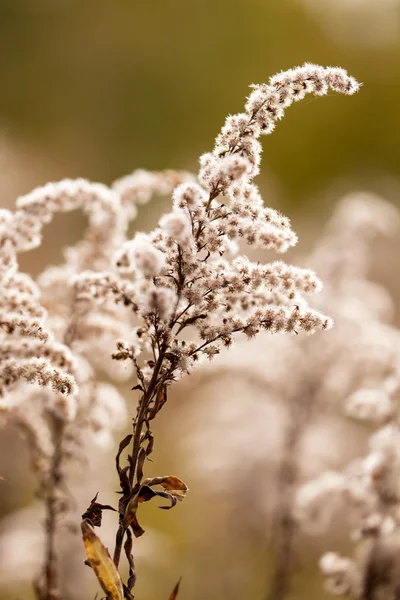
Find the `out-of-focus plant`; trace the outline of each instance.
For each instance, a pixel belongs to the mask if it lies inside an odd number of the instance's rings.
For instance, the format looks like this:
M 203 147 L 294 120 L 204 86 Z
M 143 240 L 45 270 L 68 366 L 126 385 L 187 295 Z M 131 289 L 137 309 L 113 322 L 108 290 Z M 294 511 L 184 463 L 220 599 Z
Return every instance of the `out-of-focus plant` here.
M 334 220 L 333 224 L 339 244 L 353 253 L 346 261 L 350 268 L 336 268 L 335 285 L 353 287 L 353 310 L 341 317 L 336 333 L 342 332 L 343 346 L 335 361 L 335 378 L 343 388 L 341 399 L 345 414 L 350 418 L 363 422 L 376 430 L 370 436 L 368 454 L 363 458 L 355 458 L 343 471 L 329 471 L 303 485 L 296 494 L 295 516 L 300 526 L 307 531 L 324 532 L 334 517 L 344 513 L 351 542 L 355 547 L 355 559 L 346 558 L 335 552 L 328 552 L 321 557 L 320 566 L 328 590 L 334 594 L 364 600 L 395 599 L 400 597 L 399 560 L 400 540 L 399 534 L 400 520 L 400 436 L 399 413 L 400 387 L 400 331 L 389 323 L 393 307 L 385 289 L 360 280 L 361 266 L 360 261 L 366 253 L 368 241 L 375 232 L 391 233 L 400 223 L 399 215 L 393 208 L 381 202 L 360 202 L 358 199 L 343 206 Z M 327 243 L 321 252 L 340 255 L 340 247 Z M 353 386 L 347 385 L 353 379 Z
M 129 365 L 122 369 L 111 359 L 116 337 L 129 333 L 132 325 L 128 311 L 116 306 L 87 310 L 82 303 L 78 305 L 70 281 L 73 276 L 90 267 L 94 271 L 112 269 L 114 253 L 125 237 L 128 224 L 136 215 L 136 206 L 149 201 L 154 194 L 166 195 L 179 183 L 189 178 L 189 174 L 169 171 L 154 173 L 137 171 L 127 178 L 115 183 L 115 190 L 83 180 L 68 180 L 38 188 L 28 195 L 18 199 L 16 212 L 1 210 L 1 259 L 0 274 L 2 287 L 1 300 L 1 389 L 0 410 L 6 423 L 16 425 L 26 439 L 30 452 L 32 468 L 38 480 L 37 496 L 45 505 L 46 548 L 43 568 L 34 585 L 39 598 L 55 598 L 59 596 L 59 573 L 56 549 L 57 535 L 62 519 L 72 508 L 73 500 L 67 486 L 65 469 L 72 460 L 84 463 L 92 446 L 108 449 L 112 443 L 112 432 L 126 425 L 128 417 L 124 400 L 117 388 L 106 380 L 110 378 L 118 383 L 133 376 Z M 83 240 L 74 247 L 65 249 L 65 262 L 58 267 L 50 266 L 34 281 L 18 269 L 18 253 L 29 250 L 41 244 L 41 229 L 56 212 L 66 212 L 82 208 L 88 215 L 89 225 Z M 31 385 L 21 385 L 24 380 Z
M 266 495 L 249 491 L 251 508 L 248 518 L 263 515 L 267 535 L 266 514 L 270 511 L 274 565 L 265 596 L 268 600 L 283 600 L 290 591 L 296 559 L 296 540 L 301 530 L 321 532 L 341 501 L 356 519 L 357 535 L 370 536 L 388 527 L 388 516 L 398 509 L 396 435 L 397 395 L 400 382 L 400 332 L 390 324 L 393 306 L 387 290 L 367 279 L 374 236 L 393 234 L 400 225 L 400 216 L 394 207 L 370 194 L 360 193 L 343 198 L 307 262 L 323 276 L 324 288 L 316 300 L 317 306 L 335 317 L 335 327 L 326 335 L 308 338 L 270 340 L 266 337 L 259 338 L 253 348 L 239 342 L 229 358 L 201 373 L 194 383 L 200 396 L 199 386 L 207 383 L 207 394 L 220 399 L 221 406 L 214 409 L 213 424 L 190 438 L 196 454 L 200 448 L 211 447 L 218 455 L 218 443 L 227 448 L 218 466 L 213 465 L 208 454 L 204 455 L 203 470 L 210 478 L 210 466 L 215 468 L 217 479 L 248 487 L 255 473 L 272 468 L 275 472 Z M 344 475 L 328 470 L 315 481 L 302 485 L 311 472 L 320 471 L 329 461 L 324 446 L 331 450 L 345 445 L 343 427 L 335 427 L 328 436 L 329 426 L 320 436 L 321 415 L 335 415 L 343 406 L 349 415 L 385 424 L 383 430 L 372 438 L 372 454 L 366 461 L 354 463 Z M 356 595 L 355 584 L 351 579 L 357 572 L 353 564 L 330 553 L 320 562 L 332 587 L 347 594 L 352 589 L 356 597 L 373 598 Z M 234 381 L 238 392 L 233 392 L 226 403 L 214 386 L 224 377 Z M 254 399 L 243 403 L 242 393 L 246 385 Z M 244 466 L 243 483 L 238 474 L 238 463 Z M 189 382 L 184 393 L 191 394 Z M 275 499 L 275 506 L 271 506 L 271 493 Z
M 231 343 L 234 335 L 243 332 L 249 339 L 262 331 L 289 333 L 310 333 L 331 328 L 332 320 L 308 306 L 303 294 L 318 291 L 322 285 L 311 270 L 290 266 L 281 261 L 266 264 L 254 263 L 239 253 L 238 240 L 257 247 L 283 252 L 298 241 L 287 219 L 274 210 L 265 208 L 253 178 L 258 174 L 261 151 L 259 135 L 271 133 L 286 108 L 309 93 L 324 95 L 330 89 L 350 95 L 358 90 L 358 83 L 342 69 L 307 65 L 273 76 L 268 84 L 254 85 L 243 113 L 228 117 L 212 152 L 201 156 L 198 181 L 189 180 L 177 186 L 173 193 L 173 211 L 163 216 L 155 230 L 148 235 L 139 232 L 131 241 L 126 241 L 126 226 L 132 215 L 132 207 L 142 196 L 147 200 L 154 187 L 179 179 L 180 175 L 136 173 L 116 183 L 112 189 L 80 180 L 47 185 L 18 200 L 16 213 L 1 212 L 1 274 L 4 290 L 1 324 L 5 359 L 0 373 L 5 414 L 14 419 L 28 434 L 47 511 L 47 549 L 42 577 L 36 583 L 37 596 L 44 600 L 59 598 L 55 533 L 59 516 L 64 508 L 62 462 L 89 423 L 107 434 L 121 415 L 123 403 L 114 387 L 99 383 L 98 372 L 107 372 L 113 377 L 118 363 L 134 369 L 140 396 L 132 432 L 120 442 L 115 462 L 120 484 L 119 519 L 113 559 L 93 529 L 101 524 L 103 510 L 116 510 L 97 501 L 97 494 L 83 515 L 82 532 L 88 562 L 108 598 L 131 600 L 136 578 L 132 539 L 144 533 L 137 516 L 139 505 L 158 496 L 169 501 L 168 509 L 184 498 L 188 487 L 176 476 L 144 478 L 144 467 L 155 446 L 151 423 L 167 401 L 168 387 L 204 359 L 211 359 Z M 39 279 L 39 288 L 25 275 L 18 273 L 17 253 L 39 245 L 41 227 L 57 212 L 81 207 L 89 214 L 89 228 L 85 239 L 67 252 L 64 266 L 47 270 Z M 30 407 L 34 415 L 28 417 L 22 397 L 27 393 L 21 382 L 32 383 Z M 123 549 L 127 559 L 130 574 L 124 583 L 118 570 Z M 108 341 L 119 340 L 113 358 L 118 362 L 111 366 Z M 129 446 L 126 466 L 121 465 L 122 455 Z M 170 597 L 178 594 L 178 584 Z

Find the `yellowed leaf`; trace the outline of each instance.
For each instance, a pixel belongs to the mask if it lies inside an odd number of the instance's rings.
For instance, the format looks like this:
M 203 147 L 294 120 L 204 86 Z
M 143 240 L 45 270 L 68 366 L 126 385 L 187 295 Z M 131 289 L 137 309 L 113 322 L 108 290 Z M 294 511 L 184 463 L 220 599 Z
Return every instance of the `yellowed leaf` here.
M 99 582 L 102 588 L 110 600 L 123 600 L 124 596 L 123 587 L 121 579 L 117 569 L 107 549 L 95 533 L 87 520 L 83 520 L 81 524 L 84 545 L 88 561 L 96 575 Z
M 185 496 L 188 490 L 188 488 L 184 482 L 175 476 L 170 476 L 160 483 L 160 484 L 164 489 L 168 491 L 172 494 L 178 498 L 176 499 L 182 500 Z

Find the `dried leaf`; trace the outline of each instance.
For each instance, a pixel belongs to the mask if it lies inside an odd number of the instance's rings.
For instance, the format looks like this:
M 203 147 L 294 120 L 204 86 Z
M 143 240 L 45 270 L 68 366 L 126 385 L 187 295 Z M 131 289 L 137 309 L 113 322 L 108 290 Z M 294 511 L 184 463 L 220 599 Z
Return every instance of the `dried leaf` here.
M 129 576 L 127 584 L 127 587 L 129 591 L 133 588 L 136 582 L 136 574 L 135 569 L 134 558 L 132 552 L 133 542 L 131 533 L 128 528 L 126 532 L 127 534 L 127 538 L 125 542 L 124 547 L 125 553 L 128 561 L 129 567 Z
M 136 390 L 140 390 L 140 391 L 144 392 L 144 390 L 142 386 L 143 385 L 138 384 L 132 388 L 131 389 L 132 391 Z
M 123 520 L 123 525 L 126 530 L 131 525 L 134 520 L 136 521 L 136 515 L 139 499 L 139 493 L 130 499 L 126 507 Z M 136 537 L 140 537 L 135 534 L 135 530 L 134 532 Z
M 155 494 L 148 495 L 147 500 L 140 499 L 142 488 L 140 488 L 138 492 L 131 498 L 126 507 L 124 516 L 123 521 L 123 527 L 126 529 L 131 528 L 136 538 L 142 536 L 145 530 L 140 526 L 136 515 L 139 501 L 142 502 L 151 499 Z M 148 493 L 146 489 L 143 492 L 143 497 L 145 497 Z M 150 492 L 153 491 L 149 488 Z
M 144 462 L 146 458 L 146 450 L 142 447 L 139 452 L 137 464 L 137 480 L 139 484 L 143 478 L 143 468 Z
M 145 531 L 140 525 L 138 522 L 136 515 L 135 514 L 130 525 L 131 528 L 136 538 L 137 538 L 143 535 Z
M 173 590 L 170 596 L 169 595 L 169 600 L 175 600 L 177 597 L 179 590 L 180 585 L 182 578 L 182 576 L 178 581 Z
M 157 495 L 157 492 L 153 490 L 150 486 L 144 485 L 142 485 L 139 491 L 138 496 L 138 502 L 142 503 L 150 500 Z
M 102 518 L 102 510 L 108 510 L 117 511 L 112 506 L 108 505 L 103 505 L 97 502 L 98 492 L 92 500 L 86 512 L 82 516 L 83 521 L 86 519 L 90 521 L 93 526 L 101 527 Z
M 121 470 L 120 465 L 120 456 L 123 451 L 130 443 L 132 439 L 133 435 L 129 434 L 120 442 L 118 452 L 116 456 L 116 467 L 119 474 Z
M 168 510 L 172 508 L 176 505 L 177 501 L 177 497 L 172 495 L 167 492 L 158 492 L 157 495 L 169 499 L 171 503 L 169 506 L 160 506 L 159 508 L 164 510 Z
M 178 499 L 170 493 L 165 491 L 153 490 L 149 485 L 143 485 L 140 489 L 138 495 L 138 502 L 141 503 L 146 502 L 150 500 L 154 497 L 157 496 L 161 497 L 166 498 L 171 501 L 171 506 L 162 506 L 159 508 L 165 509 L 169 509 L 176 505 Z
M 123 600 L 124 594 L 122 582 L 117 569 L 106 548 L 95 533 L 88 520 L 83 520 L 81 524 L 84 545 L 88 561 L 91 567 L 95 573 L 102 588 L 107 595 L 109 600 Z
M 184 482 L 175 476 L 166 476 L 162 477 L 147 479 L 142 484 L 149 486 L 160 485 L 173 496 L 175 496 L 178 500 L 182 501 L 184 498 L 188 490 L 188 488 Z
M 166 385 L 162 385 L 158 390 L 156 398 L 154 404 L 149 413 L 148 419 L 149 421 L 153 419 L 165 403 L 167 400 L 167 389 Z
M 131 483 L 130 485 L 128 474 L 129 466 L 126 467 L 120 471 L 119 475 L 120 479 L 120 485 L 122 490 L 123 496 L 129 496 L 131 492 Z
M 186 484 L 176 476 L 169 476 L 162 482 L 160 484 L 164 489 L 169 491 L 173 495 L 177 496 L 178 499 L 182 500 L 186 494 L 188 490 L 188 488 Z
M 153 451 L 154 447 L 154 437 L 152 433 L 150 432 L 149 431 L 148 437 L 149 441 L 146 450 L 146 454 L 147 458 Z
M 147 502 L 156 496 L 168 499 L 170 502 L 170 506 L 161 506 L 160 508 L 167 510 L 175 506 L 178 500 L 182 501 L 188 489 L 186 485 L 178 478 L 174 476 L 163 476 L 165 477 L 151 478 L 146 479 L 140 487 L 136 494 L 132 496 L 128 503 L 124 512 L 123 525 L 126 530 L 130 525 L 137 538 L 145 532 L 138 523 L 136 515 L 139 503 Z M 165 491 L 159 491 L 152 488 L 155 485 L 161 485 Z

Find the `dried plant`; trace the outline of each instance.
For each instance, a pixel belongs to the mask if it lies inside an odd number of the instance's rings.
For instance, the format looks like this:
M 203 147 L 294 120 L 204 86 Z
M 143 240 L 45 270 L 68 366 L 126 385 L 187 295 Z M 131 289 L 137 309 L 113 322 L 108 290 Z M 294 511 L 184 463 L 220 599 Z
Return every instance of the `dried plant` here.
M 99 382 L 99 372 L 115 378 L 120 364 L 128 377 L 133 366 L 139 399 L 132 432 L 120 442 L 115 461 L 120 484 L 119 517 L 113 560 L 93 528 L 101 525 L 102 511 L 113 507 L 101 505 L 96 495 L 83 515 L 82 532 L 88 561 L 108 598 L 131 600 L 136 577 L 133 553 L 133 538 L 144 534 L 137 517 L 139 505 L 157 496 L 169 501 L 168 509 L 184 498 L 188 487 L 176 476 L 144 478 L 144 466 L 155 446 L 151 424 L 166 402 L 169 386 L 205 359 L 211 359 L 240 332 L 250 339 L 260 332 L 308 333 L 331 328 L 332 320 L 308 306 L 303 294 L 318 291 L 322 285 L 311 270 L 290 266 L 279 260 L 269 264 L 254 263 L 239 253 L 238 242 L 283 253 L 298 241 L 287 219 L 273 209 L 264 208 L 259 191 L 252 181 L 258 173 L 261 153 L 260 134 L 270 134 L 286 108 L 309 93 L 324 95 L 329 89 L 351 95 L 359 86 L 343 69 L 307 65 L 273 76 L 268 84 L 254 85 L 243 113 L 228 117 L 212 152 L 201 156 L 198 182 L 183 174 L 167 173 L 155 175 L 138 172 L 115 183 L 112 189 L 80 180 L 49 184 L 18 200 L 16 213 L 2 212 L 1 255 L 4 293 L 2 323 L 5 358 L 0 377 L 6 394 L 2 403 L 7 417 L 14 419 L 28 434 L 28 440 L 34 452 L 36 472 L 40 475 L 40 492 L 47 506 L 47 553 L 42 578 L 36 583 L 38 597 L 44 600 L 60 597 L 54 539 L 63 487 L 62 461 L 88 426 L 96 427 L 107 437 L 124 406 L 115 387 Z M 81 207 L 89 215 L 89 227 L 82 242 L 65 252 L 65 265 L 45 271 L 36 284 L 18 272 L 17 253 L 39 245 L 41 228 L 56 211 L 66 211 Z M 173 191 L 173 210 L 162 217 L 152 234 L 137 233 L 131 241 L 126 239 L 126 225 L 134 216 L 136 204 L 148 199 L 153 191 L 164 191 L 183 180 Z M 41 386 L 31 389 L 33 417 L 26 418 L 23 381 Z M 129 576 L 124 584 L 118 569 L 123 548 L 129 565 Z M 113 365 L 110 361 L 110 343 L 118 339 Z M 126 467 L 121 465 L 122 453 L 129 447 Z M 170 597 L 178 594 L 178 584 Z

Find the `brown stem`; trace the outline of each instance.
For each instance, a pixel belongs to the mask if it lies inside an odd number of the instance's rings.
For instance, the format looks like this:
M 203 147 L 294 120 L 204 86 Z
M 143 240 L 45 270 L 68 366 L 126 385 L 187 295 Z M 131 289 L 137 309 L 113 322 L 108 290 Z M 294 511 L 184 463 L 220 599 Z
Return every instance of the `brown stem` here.
M 168 334 L 163 336 L 158 334 L 157 325 L 157 320 L 155 316 L 154 323 L 158 351 L 158 355 L 150 382 L 148 386 L 144 388 L 144 393 L 139 403 L 137 416 L 134 423 L 133 430 L 132 448 L 129 467 L 129 481 L 131 495 L 137 473 L 138 459 L 142 441 L 142 429 L 148 417 L 148 411 L 151 400 L 156 395 L 160 385 L 159 374 L 165 358 L 169 343 L 169 338 L 172 334 L 172 330 L 178 317 L 176 317 L 182 290 L 185 283 L 185 276 L 182 270 L 182 262 L 183 260 L 182 251 L 178 243 L 178 264 L 177 297 L 176 304 L 168 326 Z M 123 523 L 123 515 L 120 515 L 120 521 L 117 533 L 113 561 L 118 569 L 126 530 Z M 131 497 L 123 498 L 122 504 L 125 508 L 127 501 L 128 503 Z M 155 353 L 154 346 L 153 353 Z
M 132 443 L 132 457 L 130 462 L 129 479 L 131 485 L 133 485 L 134 478 L 136 473 L 137 461 L 141 443 L 141 435 L 143 426 L 145 422 L 148 406 L 154 395 L 157 385 L 159 372 L 164 360 L 166 349 L 166 344 L 163 344 L 153 372 L 151 380 L 140 402 L 138 414 L 135 426 L 134 436 Z
M 137 468 L 137 461 L 141 445 L 141 436 L 144 423 L 145 424 L 147 412 L 149 404 L 153 397 L 157 386 L 159 372 L 164 360 L 166 349 L 165 343 L 162 347 L 154 369 L 152 377 L 148 387 L 142 397 L 139 404 L 137 417 L 134 426 L 134 434 L 132 442 L 132 450 L 129 473 L 129 481 L 131 486 L 133 486 Z M 118 567 L 125 535 L 125 530 L 121 521 L 116 536 L 116 541 L 113 559 L 115 565 Z
M 63 453 L 62 450 L 62 444 L 64 425 L 61 420 L 54 417 L 53 422 L 53 431 L 54 449 L 47 486 L 45 504 L 46 511 L 45 528 L 46 535 L 45 546 L 45 559 L 43 573 L 43 583 L 40 590 L 40 600 L 59 600 L 61 597 L 59 586 L 59 577 L 57 556 L 56 549 L 56 542 L 57 522 L 59 514 L 59 501 L 58 492 L 62 478 L 61 467 Z
M 289 409 L 289 421 L 284 443 L 283 456 L 279 467 L 276 490 L 277 506 L 274 527 L 275 553 L 275 563 L 273 573 L 269 583 L 269 589 L 265 596 L 265 600 L 284 600 L 290 589 L 290 582 L 292 573 L 294 553 L 294 540 L 296 532 L 296 524 L 293 514 L 294 497 L 299 473 L 299 462 L 298 458 L 300 442 L 309 421 L 310 415 L 314 402 L 316 390 L 311 385 L 306 387 L 298 397 L 292 400 Z
M 289 591 L 290 577 L 292 569 L 293 553 L 293 542 L 295 531 L 295 524 L 292 512 L 293 494 L 293 489 L 297 480 L 298 466 L 296 459 L 296 454 L 301 433 L 297 429 L 292 418 L 285 443 L 284 455 L 279 469 L 277 486 L 276 487 L 276 494 L 279 499 L 279 507 L 274 526 L 275 532 L 275 563 L 269 590 L 266 596 L 266 600 L 283 600 Z
M 59 568 L 56 549 L 56 537 L 60 507 L 59 491 L 63 482 L 62 468 L 63 452 L 63 443 L 65 432 L 65 423 L 54 414 L 50 413 L 48 415 L 50 429 L 52 434 L 53 448 L 49 473 L 44 483 L 41 484 L 40 493 L 45 505 L 45 554 L 43 570 L 39 581 L 34 583 L 36 594 L 40 600 L 60 600 L 61 594 L 59 587 Z M 77 309 L 75 294 L 70 307 L 69 325 L 64 335 L 63 341 L 66 346 L 71 347 L 76 336 L 82 312 Z

